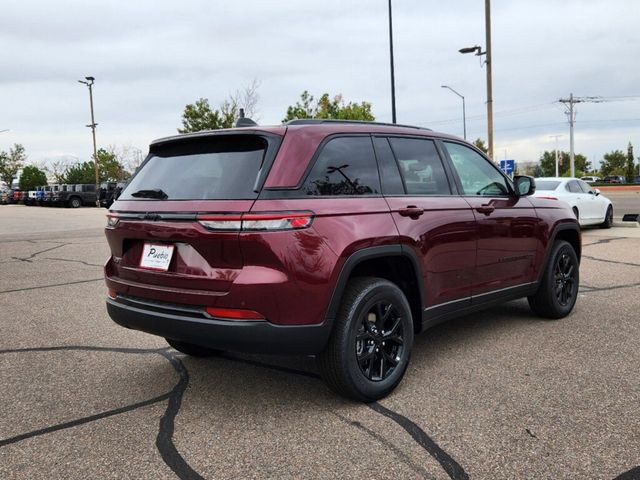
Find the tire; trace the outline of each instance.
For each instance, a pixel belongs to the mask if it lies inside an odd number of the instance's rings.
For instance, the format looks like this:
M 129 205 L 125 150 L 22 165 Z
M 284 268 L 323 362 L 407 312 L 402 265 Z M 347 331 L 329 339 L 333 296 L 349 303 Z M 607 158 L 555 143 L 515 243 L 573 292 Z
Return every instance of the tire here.
M 600 223 L 600 228 L 607 229 L 611 228 L 613 223 L 613 209 L 612 205 L 609 205 L 606 212 L 604 221 L 601 225 Z
M 71 197 L 73 198 L 69 199 L 69 206 L 72 208 L 79 208 L 82 204 L 81 199 L 77 197 Z
M 166 338 L 167 343 L 176 350 L 187 355 L 195 357 L 208 357 L 216 355 L 220 353 L 220 350 L 212 349 L 197 345 L 173 339 Z
M 568 315 L 572 310 L 576 302 L 579 288 L 579 264 L 576 253 L 571 244 L 563 240 L 559 240 L 554 243 L 537 292 L 528 298 L 529 305 L 533 312 L 542 317 L 550 319 L 559 319 Z
M 325 381 L 332 390 L 345 397 L 364 402 L 371 402 L 387 396 L 402 380 L 410 359 L 414 335 L 411 308 L 402 290 L 390 281 L 374 277 L 358 277 L 348 281 L 327 347 L 317 358 L 319 369 Z

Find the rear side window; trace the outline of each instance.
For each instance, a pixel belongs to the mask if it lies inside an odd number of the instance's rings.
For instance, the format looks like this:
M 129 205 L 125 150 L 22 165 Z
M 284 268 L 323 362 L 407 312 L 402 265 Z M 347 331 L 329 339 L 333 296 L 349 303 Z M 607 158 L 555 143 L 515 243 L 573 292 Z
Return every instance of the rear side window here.
M 340 137 L 329 140 L 322 149 L 302 188 L 302 192 L 307 195 L 316 196 L 372 195 L 379 194 L 381 189 L 379 176 L 371 139 L 367 136 L 363 137 Z
M 535 181 L 536 185 L 536 190 L 551 191 L 555 190 L 560 184 L 561 183 L 560 181 L 540 180 L 536 179 Z
M 577 181 L 574 180 L 567 183 L 565 187 L 566 190 L 572 193 L 583 193 L 583 192 L 580 186 Z
M 147 190 L 162 190 L 168 200 L 246 199 L 255 199 L 258 194 L 253 190 L 261 168 L 267 144 L 263 138 L 253 135 L 232 135 L 215 137 L 181 144 L 170 144 L 152 151 L 151 155 L 120 196 L 121 200 L 136 200 L 134 193 Z
M 433 141 L 411 138 L 397 138 L 391 137 L 389 140 L 405 183 L 407 195 L 450 195 L 451 192 L 441 159 Z

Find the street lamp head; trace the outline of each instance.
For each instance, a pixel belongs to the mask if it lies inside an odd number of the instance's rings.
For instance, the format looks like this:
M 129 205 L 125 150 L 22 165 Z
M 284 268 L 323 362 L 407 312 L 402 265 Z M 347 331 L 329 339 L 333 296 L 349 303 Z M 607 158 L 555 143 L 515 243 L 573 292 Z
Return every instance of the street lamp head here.
M 481 51 L 481 47 L 477 45 L 473 47 L 466 47 L 459 50 L 459 53 L 465 54 L 477 52 L 479 53 Z
M 92 82 L 96 79 L 92 76 L 86 76 L 85 79 Z

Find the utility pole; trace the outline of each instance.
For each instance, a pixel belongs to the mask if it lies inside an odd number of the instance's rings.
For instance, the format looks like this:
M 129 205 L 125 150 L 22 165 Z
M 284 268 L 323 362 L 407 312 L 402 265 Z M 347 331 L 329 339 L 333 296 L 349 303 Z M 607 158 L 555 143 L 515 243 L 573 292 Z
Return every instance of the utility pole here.
M 91 123 L 90 125 L 85 125 L 90 128 L 91 128 L 92 132 L 93 146 L 93 154 L 95 171 L 96 195 L 96 206 L 100 208 L 99 191 L 100 188 L 99 183 L 99 170 L 97 153 L 96 138 L 96 128 L 97 124 L 94 118 L 94 112 L 92 92 L 92 85 L 94 84 L 95 78 L 91 76 L 85 77 L 86 81 L 78 80 L 79 83 L 82 83 L 88 86 L 90 99 Z
M 486 84 L 487 96 L 487 125 L 488 147 L 488 155 L 493 161 L 494 145 L 493 139 L 494 135 L 493 122 L 493 109 L 492 86 L 492 61 L 491 36 L 490 0 L 485 0 L 485 20 L 486 48 L 483 52 L 481 47 L 477 45 L 473 47 L 466 47 L 459 50 L 461 54 L 475 53 L 476 56 L 486 55 L 485 60 L 487 76 Z
M 553 135 L 548 137 L 553 138 L 555 138 L 556 145 L 555 150 L 555 177 L 559 177 L 559 164 L 558 143 L 558 138 L 560 138 L 564 135 Z
M 392 117 L 392 123 L 395 124 L 396 122 L 396 109 L 395 86 L 394 61 L 393 43 L 392 12 L 392 7 L 391 0 L 388 0 L 389 31 L 390 53 L 390 64 L 391 86 Z
M 574 126 L 576 113 L 574 105 L 578 103 L 601 103 L 607 101 L 605 98 L 595 96 L 587 97 L 574 97 L 572 93 L 571 93 L 568 99 L 559 99 L 558 101 L 564 104 L 569 109 L 564 113 L 567 115 L 570 128 L 570 153 L 571 173 L 571 177 L 575 177 L 575 166 L 574 143 Z
M 561 99 L 558 101 L 566 105 L 568 109 L 567 113 L 570 130 L 570 176 L 575 178 L 575 163 L 574 140 L 574 132 L 575 112 L 574 105 L 577 103 L 581 103 L 585 100 L 578 98 L 574 97 L 571 92 L 569 99 Z
M 490 0 L 485 0 L 485 21 L 486 43 L 487 86 L 487 111 L 488 133 L 488 155 L 493 161 L 493 148 L 494 144 L 493 139 L 493 120 L 492 77 L 492 59 L 491 36 L 490 2 Z

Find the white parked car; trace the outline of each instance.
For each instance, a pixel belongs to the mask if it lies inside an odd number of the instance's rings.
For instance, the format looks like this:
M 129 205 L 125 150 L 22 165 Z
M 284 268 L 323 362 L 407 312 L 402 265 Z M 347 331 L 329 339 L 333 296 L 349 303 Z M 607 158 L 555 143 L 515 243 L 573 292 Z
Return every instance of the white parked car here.
M 613 221 L 613 207 L 611 201 L 600 193 L 600 190 L 592 187 L 582 180 L 575 178 L 543 177 L 535 179 L 536 185 L 536 191 L 534 196 L 539 197 L 556 199 L 568 203 L 572 208 L 581 226 L 592 225 L 599 225 L 603 228 L 611 228 Z

